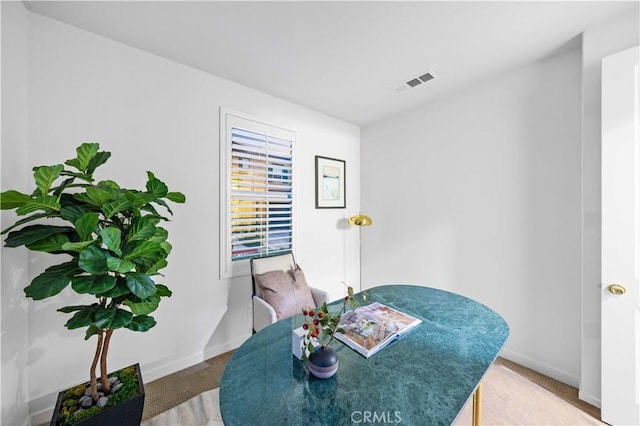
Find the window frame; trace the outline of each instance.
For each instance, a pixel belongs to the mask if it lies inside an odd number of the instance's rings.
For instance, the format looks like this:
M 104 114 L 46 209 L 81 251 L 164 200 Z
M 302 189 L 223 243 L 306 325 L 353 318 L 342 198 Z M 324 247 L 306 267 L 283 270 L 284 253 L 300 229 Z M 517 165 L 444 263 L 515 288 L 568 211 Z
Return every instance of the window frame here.
M 220 227 L 220 246 L 219 250 L 220 266 L 219 279 L 227 279 L 250 274 L 249 258 L 238 260 L 232 260 L 231 191 L 232 149 L 232 140 L 231 131 L 234 127 L 284 139 L 291 139 L 291 174 L 292 178 L 291 187 L 291 234 L 291 251 L 295 247 L 296 229 L 296 182 L 299 178 L 295 175 L 296 165 L 296 131 L 273 124 L 265 120 L 225 108 L 220 108 Z

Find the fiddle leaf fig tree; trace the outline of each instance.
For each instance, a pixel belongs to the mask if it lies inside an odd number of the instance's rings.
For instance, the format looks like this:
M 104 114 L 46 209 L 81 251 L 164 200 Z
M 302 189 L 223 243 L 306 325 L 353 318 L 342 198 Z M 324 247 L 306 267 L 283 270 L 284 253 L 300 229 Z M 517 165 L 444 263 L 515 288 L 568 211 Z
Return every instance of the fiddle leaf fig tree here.
M 167 230 L 159 225 L 168 219 L 157 211 L 159 207 L 173 215 L 166 201 L 185 203 L 185 197 L 182 193 L 169 191 L 167 185 L 148 171 L 145 190 L 124 189 L 112 180 L 95 181 L 94 172 L 110 158 L 110 152 L 100 151 L 98 143 L 84 143 L 76 149 L 76 157 L 60 164 L 32 168 L 36 189 L 29 195 L 11 189 L 1 193 L 1 210 L 13 210 L 21 218 L 1 233 L 6 234 L 5 247 L 25 247 L 31 250 L 59 255 L 65 259 L 61 263 L 50 267 L 34 278 L 24 290 L 26 297 L 39 300 L 55 296 L 69 286 L 78 294 L 95 296 L 95 303 L 61 307 L 57 311 L 72 315 L 65 324 L 68 329 L 85 328 L 85 341 L 93 336 L 97 338 L 96 350 L 90 370 L 90 379 L 93 399 L 98 400 L 96 367 L 99 363 L 103 392 L 110 393 L 107 375 L 107 356 L 112 333 L 118 329 L 146 332 L 157 323 L 150 314 L 157 309 L 162 298 L 171 296 L 172 292 L 156 278 L 167 264 L 167 257 L 171 251 Z

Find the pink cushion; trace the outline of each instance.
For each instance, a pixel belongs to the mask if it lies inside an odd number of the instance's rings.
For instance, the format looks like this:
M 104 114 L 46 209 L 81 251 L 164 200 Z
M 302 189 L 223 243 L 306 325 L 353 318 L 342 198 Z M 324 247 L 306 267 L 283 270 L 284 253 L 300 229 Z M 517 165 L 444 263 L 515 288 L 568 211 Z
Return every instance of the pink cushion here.
M 303 307 L 315 307 L 315 303 L 310 289 L 305 278 L 302 270 L 299 268 L 294 271 L 290 271 L 286 272 L 281 270 L 272 271 L 261 274 L 255 275 L 255 282 L 262 290 L 262 296 L 265 301 L 274 308 L 278 319 L 287 318 L 300 313 Z

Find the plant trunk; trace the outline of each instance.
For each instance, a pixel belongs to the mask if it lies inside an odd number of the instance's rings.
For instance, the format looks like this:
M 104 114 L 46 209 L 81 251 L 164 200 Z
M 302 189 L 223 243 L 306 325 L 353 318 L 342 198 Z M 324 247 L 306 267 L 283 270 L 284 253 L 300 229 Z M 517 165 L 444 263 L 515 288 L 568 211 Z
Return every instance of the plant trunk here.
M 100 330 L 98 334 L 98 340 L 96 350 L 90 370 L 90 382 L 92 398 L 96 402 L 98 399 L 97 383 L 96 368 L 103 349 L 103 330 Z
M 110 340 L 113 333 L 114 329 L 108 329 L 106 332 L 106 336 L 103 343 L 102 347 L 102 351 L 100 357 L 101 381 L 103 386 L 103 390 L 105 394 L 109 394 L 111 389 L 110 388 L 110 384 L 108 380 L 107 362 L 107 358 Z

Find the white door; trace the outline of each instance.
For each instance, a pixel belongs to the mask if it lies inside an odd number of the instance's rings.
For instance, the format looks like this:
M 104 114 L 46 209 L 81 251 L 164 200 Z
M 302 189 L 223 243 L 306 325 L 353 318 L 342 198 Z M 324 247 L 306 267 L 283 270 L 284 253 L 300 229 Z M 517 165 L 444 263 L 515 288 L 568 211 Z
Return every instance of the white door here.
M 601 304 L 602 326 L 602 420 L 613 425 L 640 425 L 640 253 L 640 186 L 639 107 L 639 66 L 640 46 L 604 58 L 602 64 L 602 285 Z

